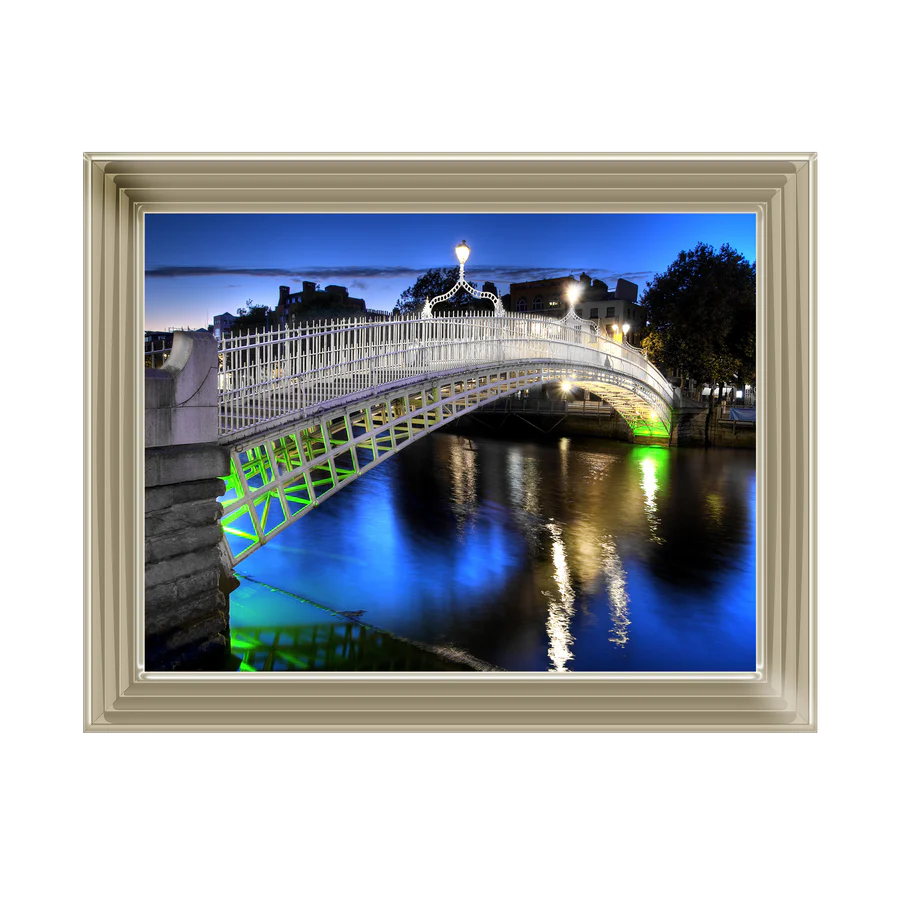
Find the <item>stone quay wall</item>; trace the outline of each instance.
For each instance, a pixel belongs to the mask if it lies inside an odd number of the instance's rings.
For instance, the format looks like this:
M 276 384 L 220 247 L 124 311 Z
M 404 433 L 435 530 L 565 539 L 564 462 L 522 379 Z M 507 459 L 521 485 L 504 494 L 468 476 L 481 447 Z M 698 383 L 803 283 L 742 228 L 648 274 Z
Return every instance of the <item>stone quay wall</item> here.
M 230 667 L 229 594 L 238 583 L 232 572 L 220 523 L 222 508 L 217 498 L 225 492 L 223 478 L 229 473 L 229 454 L 217 444 L 217 346 L 212 334 L 176 332 L 170 357 L 162 369 L 145 369 L 145 595 L 144 599 L 145 667 L 148 671 L 185 670 L 217 670 Z

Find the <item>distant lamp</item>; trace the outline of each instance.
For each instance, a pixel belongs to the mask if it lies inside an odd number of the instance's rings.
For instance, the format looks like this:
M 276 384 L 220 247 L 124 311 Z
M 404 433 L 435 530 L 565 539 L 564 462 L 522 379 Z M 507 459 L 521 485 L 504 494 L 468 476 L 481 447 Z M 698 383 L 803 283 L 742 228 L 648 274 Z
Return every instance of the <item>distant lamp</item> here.
M 578 300 L 581 292 L 580 286 L 576 283 L 572 283 L 566 289 L 566 295 L 568 302 L 569 308 L 562 320 L 566 324 L 581 323 L 581 317 L 577 315 L 574 308 L 575 304 Z
M 630 329 L 630 325 L 629 323 L 625 323 L 624 325 L 623 323 L 623 335 L 627 335 L 627 334 Z
M 572 387 L 571 383 L 567 382 L 563 382 L 561 387 L 563 392 L 567 393 L 571 391 Z
M 456 256 L 461 266 L 464 266 L 468 259 L 470 254 L 470 249 L 464 239 L 460 244 L 455 247 Z

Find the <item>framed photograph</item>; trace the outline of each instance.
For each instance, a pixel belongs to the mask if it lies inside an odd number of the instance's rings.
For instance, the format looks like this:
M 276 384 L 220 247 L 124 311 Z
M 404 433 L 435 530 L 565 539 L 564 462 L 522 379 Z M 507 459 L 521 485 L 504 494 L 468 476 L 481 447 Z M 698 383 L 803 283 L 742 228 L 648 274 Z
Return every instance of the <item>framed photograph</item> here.
M 82 734 L 213 735 L 814 735 L 821 732 L 822 452 L 820 418 L 823 335 L 821 308 L 821 154 L 805 148 L 792 153 L 158 153 L 81 151 L 82 527 Z M 739 213 L 756 217 L 757 446 L 756 453 L 756 663 L 754 671 L 565 671 L 470 671 L 342 672 L 149 671 L 145 664 L 145 411 L 144 382 L 145 238 L 149 214 L 192 214 L 506 215 L 663 214 L 671 215 Z

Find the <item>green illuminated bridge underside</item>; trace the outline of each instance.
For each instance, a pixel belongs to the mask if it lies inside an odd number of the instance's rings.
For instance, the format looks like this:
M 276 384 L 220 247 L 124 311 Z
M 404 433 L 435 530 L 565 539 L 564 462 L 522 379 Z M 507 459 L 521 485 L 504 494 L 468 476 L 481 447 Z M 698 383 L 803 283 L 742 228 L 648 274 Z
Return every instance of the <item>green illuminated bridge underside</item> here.
M 222 523 L 233 560 L 239 562 L 342 487 L 425 434 L 488 403 L 536 385 L 568 382 L 606 400 L 625 420 L 636 435 L 668 440 L 671 416 L 671 404 L 640 379 L 611 368 L 564 365 L 543 359 L 515 369 L 507 364 L 477 367 L 469 371 L 448 371 L 436 376 L 422 372 L 363 393 L 328 399 L 292 413 L 289 396 L 267 396 L 266 405 L 273 417 L 222 437 L 221 442 L 230 449 L 231 459 Z

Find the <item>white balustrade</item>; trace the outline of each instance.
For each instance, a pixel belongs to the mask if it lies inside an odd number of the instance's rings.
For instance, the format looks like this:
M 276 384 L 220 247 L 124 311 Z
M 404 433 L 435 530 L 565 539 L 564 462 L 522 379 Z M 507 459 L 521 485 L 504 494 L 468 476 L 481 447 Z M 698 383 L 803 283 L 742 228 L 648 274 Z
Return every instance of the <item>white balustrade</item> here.
M 673 403 L 673 390 L 665 378 L 637 348 L 608 339 L 577 323 L 522 312 L 498 316 L 488 312 L 432 317 L 397 317 L 386 321 L 338 320 L 229 336 L 219 342 L 220 433 L 223 437 L 314 408 L 323 402 L 367 392 L 417 377 L 504 363 L 526 366 L 538 361 L 612 371 L 634 379 L 653 390 L 668 406 Z

